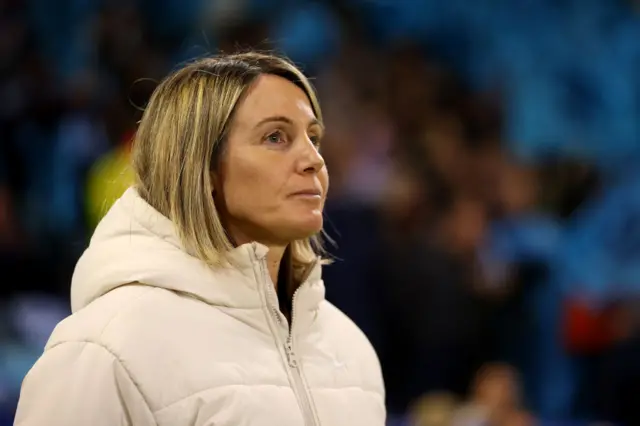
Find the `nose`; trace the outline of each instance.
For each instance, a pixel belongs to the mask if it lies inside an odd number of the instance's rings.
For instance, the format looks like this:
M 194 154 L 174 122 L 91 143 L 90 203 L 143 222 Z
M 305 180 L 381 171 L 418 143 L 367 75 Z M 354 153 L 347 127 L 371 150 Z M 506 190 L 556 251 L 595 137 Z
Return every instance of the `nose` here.
M 325 165 L 324 159 L 317 148 L 312 141 L 305 137 L 304 143 L 302 144 L 303 148 L 300 154 L 299 167 L 299 172 L 303 174 L 316 174 L 320 172 Z

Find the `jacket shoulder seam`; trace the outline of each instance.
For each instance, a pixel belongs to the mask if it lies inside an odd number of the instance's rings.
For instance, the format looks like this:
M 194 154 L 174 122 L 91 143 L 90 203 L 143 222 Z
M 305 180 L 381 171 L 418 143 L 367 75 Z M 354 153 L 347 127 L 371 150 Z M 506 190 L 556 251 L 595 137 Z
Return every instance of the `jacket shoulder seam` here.
M 139 295 L 133 299 L 124 307 L 115 312 L 100 331 L 98 335 L 99 340 L 103 336 L 114 321 L 122 315 L 130 308 L 136 303 L 152 292 L 156 288 L 146 287 Z M 141 285 L 137 282 L 133 282 L 127 285 Z
M 157 409 L 153 414 L 160 413 L 160 412 L 171 408 L 180 403 L 204 393 L 214 390 L 223 390 L 228 388 L 239 387 L 271 387 L 286 388 L 291 389 L 290 385 L 286 384 L 270 384 L 266 383 L 244 384 L 238 384 L 231 383 L 217 386 L 207 386 L 206 388 L 195 391 L 175 401 L 169 403 L 164 406 Z

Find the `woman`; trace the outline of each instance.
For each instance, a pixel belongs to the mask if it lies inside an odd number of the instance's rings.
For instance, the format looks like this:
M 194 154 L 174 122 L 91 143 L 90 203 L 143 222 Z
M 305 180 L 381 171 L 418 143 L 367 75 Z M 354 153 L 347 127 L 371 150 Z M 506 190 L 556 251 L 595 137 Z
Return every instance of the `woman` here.
M 322 213 L 328 187 L 328 176 L 319 148 L 323 130 L 321 113 L 313 89 L 299 70 L 283 59 L 255 52 L 200 60 L 177 71 L 157 87 L 140 122 L 132 154 L 137 183 L 117 201 L 95 231 L 91 243 L 77 265 L 72 282 L 72 315 L 56 327 L 43 355 L 25 379 L 15 423 L 20 426 L 206 425 L 210 426 L 275 425 L 383 426 L 385 418 L 383 383 L 376 354 L 360 330 L 324 298 L 319 238 L 323 222 Z

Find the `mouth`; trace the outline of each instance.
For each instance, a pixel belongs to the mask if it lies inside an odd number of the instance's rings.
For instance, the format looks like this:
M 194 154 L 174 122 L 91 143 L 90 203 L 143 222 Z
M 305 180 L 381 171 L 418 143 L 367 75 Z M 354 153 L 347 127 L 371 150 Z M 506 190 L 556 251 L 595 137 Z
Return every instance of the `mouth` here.
M 322 193 L 320 190 L 314 189 L 308 189 L 310 190 L 305 190 L 296 192 L 291 194 L 290 196 L 294 198 L 313 199 L 321 199 L 322 197 Z

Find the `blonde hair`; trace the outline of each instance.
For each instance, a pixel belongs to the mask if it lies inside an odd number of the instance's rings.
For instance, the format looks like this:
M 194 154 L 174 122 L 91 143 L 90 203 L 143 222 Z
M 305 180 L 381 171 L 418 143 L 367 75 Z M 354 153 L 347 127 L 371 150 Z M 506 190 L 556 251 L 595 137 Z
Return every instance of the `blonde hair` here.
M 229 264 L 228 254 L 233 245 L 223 225 L 214 201 L 211 174 L 217 167 L 235 110 L 247 90 L 260 75 L 269 74 L 285 78 L 303 90 L 308 97 L 317 119 L 322 121 L 322 115 L 315 91 L 303 73 L 286 59 L 274 55 L 250 52 L 199 59 L 174 72 L 158 85 L 151 97 L 140 122 L 133 146 L 133 167 L 136 177 L 136 186 L 142 198 L 174 223 L 185 250 L 213 267 Z M 309 238 L 292 242 L 290 246 L 291 263 L 295 272 L 304 269 L 321 254 L 325 254 L 320 235 L 316 235 Z

